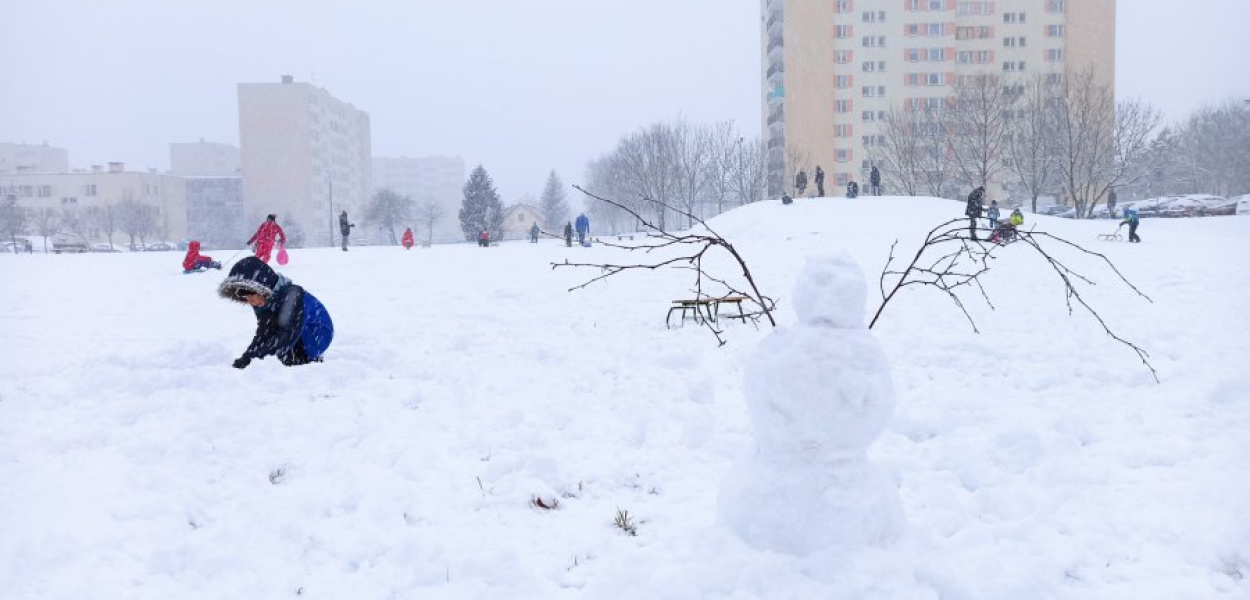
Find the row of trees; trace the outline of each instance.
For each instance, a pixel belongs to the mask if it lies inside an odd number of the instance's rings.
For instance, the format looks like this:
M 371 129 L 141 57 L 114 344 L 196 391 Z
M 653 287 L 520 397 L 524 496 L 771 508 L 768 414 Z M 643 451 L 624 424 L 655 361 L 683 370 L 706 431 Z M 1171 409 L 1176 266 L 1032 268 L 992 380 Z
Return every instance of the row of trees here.
M 672 122 L 655 123 L 623 137 L 612 151 L 588 164 L 586 188 L 599 195 L 618 201 L 622 206 L 592 200 L 588 210 L 600 229 L 615 233 L 621 230 L 635 230 L 639 224 L 626 208 L 647 218 L 661 230 L 692 226 L 692 217 L 709 218 L 731 208 L 763 199 L 765 186 L 764 147 L 758 138 L 748 139 L 739 134 L 731 121 L 702 126 L 679 119 Z M 688 215 L 683 223 L 678 215 L 664 206 L 678 207 Z
M 101 237 L 107 240 L 111 248 L 113 235 L 119 232 L 129 237 L 131 247 L 135 247 L 137 242 L 146 245 L 147 239 L 160 233 L 159 210 L 155 206 L 131 199 L 116 203 L 82 208 L 71 206 L 58 209 L 50 207 L 27 209 L 19 205 L 15 197 L 9 196 L 0 202 L 0 233 L 14 242 L 17 236 L 31 234 L 44 237 L 44 252 L 48 251 L 48 238 L 58 233 L 64 233 L 79 239 L 82 243 L 90 246 L 92 240 Z
M 905 194 L 956 197 L 970 189 L 1000 179 L 1008 182 L 1013 192 L 1028 198 L 1035 210 L 1039 196 L 1060 195 L 1082 215 L 1090 215 L 1115 187 L 1131 185 L 1146 177 L 1152 141 L 1162 119 L 1159 111 L 1139 100 L 1115 101 L 1114 88 L 1091 69 L 1058 77 L 1044 73 L 1024 80 L 989 74 L 961 76 L 947 96 L 893 109 L 887 114 L 880 139 L 869 150 L 870 159 L 881 168 L 887 187 Z
M 425 229 L 427 243 L 431 241 L 435 225 L 445 217 L 445 208 L 431 197 L 417 202 L 406 196 L 402 196 L 390 189 L 382 189 L 375 193 L 365 208 L 364 217 L 366 222 L 376 225 L 392 244 L 398 244 L 397 229 L 404 228 L 415 221 L 418 225 L 417 230 Z
M 1148 176 L 1133 187 L 1144 194 L 1151 195 L 1194 193 L 1208 193 L 1225 196 L 1250 193 L 1250 107 L 1242 100 L 1230 100 L 1201 108 L 1178 125 L 1165 127 L 1151 144 L 1147 160 Z

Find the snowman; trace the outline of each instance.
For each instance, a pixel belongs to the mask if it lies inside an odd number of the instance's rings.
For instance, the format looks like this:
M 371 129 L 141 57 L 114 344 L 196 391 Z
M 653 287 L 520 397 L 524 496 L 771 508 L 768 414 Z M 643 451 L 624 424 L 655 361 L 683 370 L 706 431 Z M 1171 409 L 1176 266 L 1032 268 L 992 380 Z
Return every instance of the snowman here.
M 755 433 L 755 453 L 734 466 L 722 487 L 718 509 L 720 522 L 756 548 L 801 555 L 836 547 L 849 548 L 887 543 L 897 538 L 904 521 L 896 488 L 867 462 L 866 451 L 891 418 L 894 398 L 888 359 L 865 326 L 866 281 L 858 265 L 845 256 L 810 257 L 796 283 L 793 300 L 799 323 L 778 329 L 762 341 L 746 368 L 744 391 Z

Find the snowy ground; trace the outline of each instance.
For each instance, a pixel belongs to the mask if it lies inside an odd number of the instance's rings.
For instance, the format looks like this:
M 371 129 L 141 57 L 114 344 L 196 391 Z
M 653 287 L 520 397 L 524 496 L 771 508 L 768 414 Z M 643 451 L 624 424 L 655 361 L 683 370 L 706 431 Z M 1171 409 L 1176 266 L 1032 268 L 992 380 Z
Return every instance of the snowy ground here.
M 1067 315 L 1061 285 L 1035 255 L 1007 246 L 985 281 L 997 311 L 970 301 L 979 336 L 944 295 L 920 289 L 894 300 L 874 330 L 892 364 L 898 398 L 894 418 L 869 455 L 896 483 L 908 520 L 902 540 L 885 548 L 796 557 L 754 550 L 716 521 L 717 495 L 733 461 L 751 448 L 751 429 L 742 394 L 742 368 L 767 331 L 732 325 L 724 348 L 697 326 L 668 331 L 662 322 L 670 300 L 689 295 L 683 273 L 624 275 L 580 292 L 565 291 L 596 273 L 549 267 L 554 260 L 620 260 L 615 250 L 514 242 L 484 250 L 468 244 L 410 251 L 388 248 L 295 251 L 283 272 L 323 300 L 338 329 L 324 364 L 288 369 L 269 358 L 239 372 L 229 362 L 247 346 L 254 322 L 249 310 L 215 297 L 219 273 L 181 275 L 181 253 L 1 256 L 3 360 L 0 364 L 0 597 L 10 600 L 104 598 L 666 598 L 1192 599 L 1250 597 L 1250 351 L 1250 216 L 1144 221 L 1139 245 L 1094 241 L 1114 224 L 1037 217 L 1037 226 L 1105 252 L 1153 302 L 1140 299 L 1094 262 L 1068 255 L 1100 284 L 1087 294 L 1115 331 L 1148 349 L 1162 383 L 1085 314 Z M 909 256 L 927 229 L 963 211 L 961 202 L 861 198 L 757 204 L 731 212 L 711 223 L 743 252 L 765 292 L 779 298 L 782 324 L 795 320 L 787 299 L 806 255 L 841 248 L 857 259 L 868 276 L 870 313 L 877 306 L 876 279 L 894 238 Z M 619 508 L 638 526 L 635 538 L 612 525 Z M 531 506 L 535 496 L 560 502 L 553 512 Z M 809 521 L 838 515 L 794 515 Z

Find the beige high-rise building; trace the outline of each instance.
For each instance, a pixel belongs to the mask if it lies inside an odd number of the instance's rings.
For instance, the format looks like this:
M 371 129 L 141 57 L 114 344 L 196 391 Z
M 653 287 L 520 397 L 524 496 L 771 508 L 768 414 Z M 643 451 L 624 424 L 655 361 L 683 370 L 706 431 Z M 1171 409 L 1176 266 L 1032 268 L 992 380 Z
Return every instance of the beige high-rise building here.
M 1039 73 L 1057 83 L 1067 72 L 1092 66 L 1109 83 L 1115 80 L 1115 0 L 762 0 L 763 137 L 768 151 L 769 195 L 794 194 L 794 177 L 801 168 L 812 182 L 816 165 L 824 168 L 826 195 L 842 195 L 849 179 L 866 189 L 871 166 L 870 147 L 883 142 L 883 122 L 890 108 L 938 103 L 951 94 L 951 85 L 965 75 L 1027 76 Z M 808 194 L 816 187 L 809 182 Z
M 280 83 L 242 83 L 238 86 L 241 169 L 243 177 L 244 206 L 248 220 L 258 225 L 266 214 L 275 213 L 290 237 L 303 236 L 305 246 L 337 245 L 338 213 L 346 209 L 355 221 L 365 208 L 371 193 L 371 135 L 369 115 L 312 84 L 296 81 L 284 75 Z M 358 228 L 363 238 L 368 238 L 369 228 Z

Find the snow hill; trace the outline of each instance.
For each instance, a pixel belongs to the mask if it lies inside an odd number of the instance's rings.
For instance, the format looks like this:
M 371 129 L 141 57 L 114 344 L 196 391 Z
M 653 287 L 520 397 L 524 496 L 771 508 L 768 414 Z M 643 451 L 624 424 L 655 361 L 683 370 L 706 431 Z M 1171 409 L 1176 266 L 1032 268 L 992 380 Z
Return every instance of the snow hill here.
M 883 548 L 793 556 L 754 550 L 716 520 L 718 494 L 733 462 L 753 446 L 742 389 L 745 360 L 770 331 L 732 323 L 723 348 L 699 326 L 665 330 L 669 301 L 688 296 L 688 273 L 625 274 L 570 294 L 598 270 L 551 269 L 552 261 L 631 261 L 622 250 L 511 242 L 487 250 L 468 244 L 420 250 L 373 248 L 294 250 L 284 273 L 323 300 L 335 321 L 336 337 L 323 364 L 286 369 L 270 358 L 239 372 L 229 365 L 249 342 L 255 322 L 248 310 L 214 295 L 222 273 L 180 274 L 181 253 L 0 256 L 0 337 L 0 597 L 7 599 L 677 598 L 1160 599 L 1250 597 L 1250 376 L 1247 366 L 1250 217 L 1143 220 L 1140 244 L 1096 242 L 1115 223 L 1030 217 L 1026 223 L 1104 252 L 1153 302 L 1138 297 L 1095 262 L 1070 252 L 1062 255 L 1098 284 L 1086 294 L 1114 331 L 1148 350 L 1162 383 L 1085 313 L 1068 314 L 1061 284 L 1035 254 L 1007 245 L 984 281 L 995 311 L 971 295 L 967 304 L 981 332 L 976 335 L 950 299 L 931 289 L 916 289 L 895 299 L 873 331 L 892 365 L 897 404 L 891 422 L 868 454 L 897 487 L 907 521 L 901 540 Z M 787 326 L 795 320 L 788 298 L 807 255 L 840 249 L 857 259 L 869 281 L 869 314 L 878 305 L 877 278 L 896 238 L 898 257 L 910 257 L 929 228 L 962 214 L 962 203 L 912 197 L 763 202 L 732 211 L 710 223 L 740 250 Z M 636 537 L 613 525 L 624 510 Z M 828 515 L 795 514 L 795 521 L 816 522 Z

